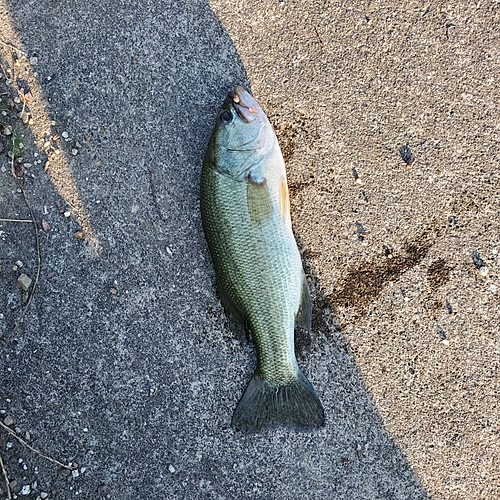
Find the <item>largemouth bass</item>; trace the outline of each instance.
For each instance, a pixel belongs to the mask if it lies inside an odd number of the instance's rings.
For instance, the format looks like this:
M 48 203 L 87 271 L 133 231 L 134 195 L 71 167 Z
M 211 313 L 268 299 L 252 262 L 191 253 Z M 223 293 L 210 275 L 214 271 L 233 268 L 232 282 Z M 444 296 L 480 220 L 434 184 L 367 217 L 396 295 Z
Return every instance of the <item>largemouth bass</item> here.
M 324 410 L 312 386 L 297 364 L 294 349 L 294 325 L 311 328 L 311 300 L 297 245 L 292 232 L 285 165 L 275 133 L 267 117 L 253 97 L 239 85 L 227 97 L 218 115 L 205 157 L 201 179 L 201 209 L 203 225 L 215 269 L 219 296 L 226 310 L 244 325 L 250 328 L 257 350 L 257 368 L 234 412 L 232 422 L 233 427 L 245 431 L 281 425 L 303 428 L 324 426 Z

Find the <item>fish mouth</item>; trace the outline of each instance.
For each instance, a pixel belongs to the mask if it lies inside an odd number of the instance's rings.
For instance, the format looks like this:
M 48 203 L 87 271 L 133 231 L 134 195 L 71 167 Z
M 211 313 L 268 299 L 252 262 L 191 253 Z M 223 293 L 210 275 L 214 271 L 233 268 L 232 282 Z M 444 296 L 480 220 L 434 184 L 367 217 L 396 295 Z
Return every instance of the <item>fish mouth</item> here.
M 234 90 L 228 93 L 229 97 L 232 101 L 232 104 L 238 115 L 244 122 L 249 123 L 251 122 L 258 116 L 260 108 L 258 104 L 255 100 L 243 87 L 239 86 L 235 86 Z

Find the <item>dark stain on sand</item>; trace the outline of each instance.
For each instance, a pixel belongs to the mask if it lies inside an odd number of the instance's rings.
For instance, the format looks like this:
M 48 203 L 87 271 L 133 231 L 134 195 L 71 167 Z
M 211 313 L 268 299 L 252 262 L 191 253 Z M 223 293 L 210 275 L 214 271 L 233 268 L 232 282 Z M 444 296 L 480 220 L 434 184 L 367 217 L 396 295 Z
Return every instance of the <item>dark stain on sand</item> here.
M 403 251 L 399 253 L 392 252 L 388 255 L 371 259 L 350 267 L 343 280 L 339 285 L 338 291 L 328 297 L 330 304 L 335 312 L 340 308 L 349 308 L 356 319 L 362 316 L 368 305 L 378 297 L 386 284 L 397 280 L 404 274 L 420 263 L 427 255 L 429 250 L 434 244 L 440 232 L 435 221 L 424 229 L 414 238 L 403 243 Z M 431 277 L 429 282 L 431 287 L 443 285 L 449 277 L 449 269 L 441 259 L 429 267 Z

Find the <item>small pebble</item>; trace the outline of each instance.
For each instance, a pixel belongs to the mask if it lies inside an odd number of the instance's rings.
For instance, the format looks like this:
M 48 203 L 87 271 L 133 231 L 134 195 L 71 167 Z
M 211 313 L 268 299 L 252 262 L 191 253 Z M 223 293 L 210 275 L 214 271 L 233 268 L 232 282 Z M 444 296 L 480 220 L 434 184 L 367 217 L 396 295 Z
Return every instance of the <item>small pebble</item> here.
M 449 346 L 450 342 L 449 344 L 449 340 L 445 339 L 441 341 L 442 344 L 446 346 Z
M 68 211 L 64 211 L 64 215 L 67 219 L 68 218 L 71 216 L 71 211 L 67 210 Z
M 116 288 L 110 288 L 110 293 L 113 295 L 117 295 L 118 292 Z
M 12 130 L 9 126 L 5 126 L 3 129 L 3 134 L 7 136 L 11 135 L 12 134 Z
M 437 328 L 439 336 L 441 339 L 445 339 L 446 337 L 446 335 L 443 329 L 438 325 Z
M 447 309 L 450 314 L 453 312 L 452 306 L 451 305 L 448 300 L 449 299 L 445 299 L 445 304 Z
M 486 265 L 480 256 L 479 252 L 475 251 L 472 251 L 471 254 L 475 267 L 479 270 L 483 267 Z
M 74 148 L 71 150 L 72 155 L 76 156 L 78 153 L 78 149 Z
M 67 131 L 63 131 L 62 134 L 61 134 L 64 139 L 70 138 L 69 137 L 69 135 Z
M 31 492 L 31 488 L 29 484 L 28 485 L 24 485 L 21 490 L 20 494 L 26 496 L 30 494 Z
M 3 423 L 7 426 L 10 426 L 14 424 L 14 419 L 9 415 L 7 415 L 4 419 Z
M 30 58 L 30 64 L 34 66 L 38 63 L 38 58 L 34 56 Z
M 172 472 L 172 474 L 176 472 L 176 471 L 175 467 L 171 464 L 169 466 L 169 470 L 171 474 Z
M 31 435 L 29 431 L 26 431 L 25 435 L 25 439 L 29 441 L 31 439 Z
M 17 262 L 16 260 L 16 264 L 18 267 L 19 268 L 23 267 L 23 265 L 24 265 L 22 261 L 18 260 Z
M 496 293 L 498 289 L 497 286 L 498 285 L 492 284 L 490 285 L 490 289 L 492 293 Z
M 82 239 L 84 236 L 84 232 L 80 230 L 81 231 L 78 231 L 74 233 L 74 237 L 78 239 Z
M 40 498 L 43 500 L 47 499 L 48 497 L 48 493 L 46 492 L 41 492 L 40 494 Z
M 20 288 L 24 291 L 27 291 L 29 288 L 32 282 L 31 278 L 30 278 L 25 274 L 21 274 L 18 279 L 18 284 Z
M 77 478 L 79 475 L 79 471 L 77 469 L 73 469 L 71 473 L 73 478 Z
M 484 266 L 479 269 L 479 274 L 484 277 L 488 275 L 489 271 L 490 270 L 486 267 Z

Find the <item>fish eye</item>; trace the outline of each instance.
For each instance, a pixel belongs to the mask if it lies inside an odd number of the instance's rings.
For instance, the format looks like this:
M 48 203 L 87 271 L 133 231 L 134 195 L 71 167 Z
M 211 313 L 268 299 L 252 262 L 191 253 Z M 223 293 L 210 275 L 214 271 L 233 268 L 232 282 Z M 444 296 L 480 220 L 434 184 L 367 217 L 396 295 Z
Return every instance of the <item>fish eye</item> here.
M 225 122 L 229 122 L 232 120 L 232 116 L 230 112 L 226 111 L 224 111 L 220 116 L 221 120 Z

